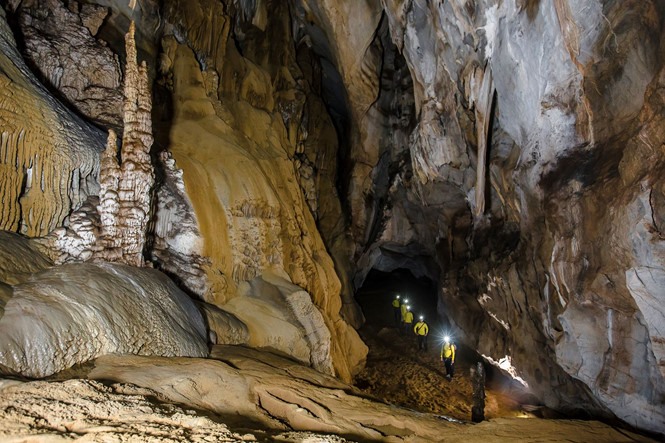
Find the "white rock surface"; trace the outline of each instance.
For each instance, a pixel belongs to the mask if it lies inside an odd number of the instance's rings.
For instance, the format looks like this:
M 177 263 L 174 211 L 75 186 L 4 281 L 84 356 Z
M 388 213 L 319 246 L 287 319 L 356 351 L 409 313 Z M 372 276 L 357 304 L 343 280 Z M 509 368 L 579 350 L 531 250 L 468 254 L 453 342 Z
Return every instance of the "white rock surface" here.
M 0 364 L 12 371 L 30 377 L 44 377 L 104 354 L 113 353 L 131 353 L 149 355 L 201 357 L 207 355 L 207 335 L 203 319 L 193 302 L 164 275 L 155 270 L 134 268 L 123 265 L 102 263 L 98 264 L 68 264 L 46 270 L 32 275 L 27 281 L 13 286 L 13 296 L 6 303 L 3 315 L 0 319 L 0 336 L 5 337 L 0 344 Z
M 321 314 L 306 291 L 282 277 L 270 273 L 266 273 L 240 286 L 240 295 L 223 306 L 225 310 L 235 315 L 246 324 L 249 331 L 249 344 L 254 347 L 267 347 L 291 356 L 306 364 L 310 364 L 316 369 L 327 374 L 334 374 L 330 352 L 330 333 Z

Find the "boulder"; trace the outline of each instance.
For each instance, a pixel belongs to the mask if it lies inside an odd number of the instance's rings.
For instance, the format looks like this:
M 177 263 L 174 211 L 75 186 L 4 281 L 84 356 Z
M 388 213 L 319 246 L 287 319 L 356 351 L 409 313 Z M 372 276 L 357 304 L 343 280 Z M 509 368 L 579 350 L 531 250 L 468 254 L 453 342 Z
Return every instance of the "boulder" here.
M 44 377 L 105 354 L 114 353 L 131 353 L 146 355 L 201 357 L 207 355 L 207 334 L 203 319 L 192 300 L 159 271 L 106 263 L 61 265 L 32 275 L 27 281 L 12 286 L 13 295 L 6 303 L 0 322 L 0 336 L 4 337 L 0 346 L 0 364 L 11 371 L 29 377 Z

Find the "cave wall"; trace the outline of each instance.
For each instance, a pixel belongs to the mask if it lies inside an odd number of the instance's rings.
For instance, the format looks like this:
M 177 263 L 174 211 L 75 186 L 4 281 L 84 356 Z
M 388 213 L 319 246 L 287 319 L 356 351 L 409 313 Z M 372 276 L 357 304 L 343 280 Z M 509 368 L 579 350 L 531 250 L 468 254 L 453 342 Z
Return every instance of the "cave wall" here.
M 205 259 L 201 267 L 206 276 L 206 286 L 200 295 L 207 301 L 222 306 L 232 301 L 247 283 L 269 272 L 279 274 L 288 281 L 304 289 L 321 312 L 330 335 L 330 340 L 304 333 L 308 339 L 331 342 L 324 346 L 312 345 L 311 359 L 315 367 L 347 379 L 363 359 L 365 348 L 355 332 L 341 317 L 341 284 L 317 228 L 314 216 L 326 219 L 314 204 L 320 187 L 308 185 L 312 172 L 306 166 L 303 146 L 320 137 L 329 151 L 333 133 L 329 122 L 314 128 L 305 126 L 310 117 L 306 104 L 312 88 L 296 64 L 295 46 L 292 41 L 289 12 L 287 5 L 263 3 L 253 10 L 228 12 L 217 2 L 202 2 L 196 7 L 173 2 L 165 4 L 165 18 L 173 23 L 174 34 L 163 39 L 164 51 L 160 68 L 173 94 L 173 116 L 170 132 L 170 149 L 177 166 L 182 169 L 185 188 L 197 221 L 202 249 L 196 252 Z M 273 14 L 269 22 L 260 22 L 261 8 L 270 7 Z M 321 149 L 307 161 L 315 164 L 325 158 L 327 150 Z M 323 180 L 329 188 L 333 176 Z M 329 203 L 321 199 L 321 210 Z M 293 305 L 291 314 L 300 317 Z M 230 309 L 242 319 L 243 314 Z M 282 303 L 289 305 L 288 296 Z
M 95 190 L 98 158 L 103 145 L 101 132 L 82 121 L 75 112 L 106 126 L 118 121 L 114 109 L 93 109 L 116 94 L 118 32 L 132 19 L 139 21 L 139 52 L 148 58 L 154 93 L 155 152 L 161 150 L 150 258 L 193 296 L 230 311 L 241 336 L 252 344 L 297 349 L 297 358 L 348 380 L 367 352 L 348 322 L 357 325 L 363 320 L 350 296 L 373 266 L 386 271 L 402 266 L 441 282 L 439 310 L 468 344 L 523 379 L 550 407 L 618 417 L 638 427 L 657 431 L 665 428 L 663 323 L 665 185 L 663 181 L 663 5 L 658 2 L 537 0 L 440 2 L 379 0 L 348 2 L 297 0 L 163 2 L 142 1 L 135 11 L 118 1 L 78 2 L 26 1 L 16 24 L 26 29 L 24 54 L 72 112 L 52 97 L 22 61 L 5 21 L 2 26 L 3 121 L 3 229 L 38 237 L 55 229 Z M 83 51 L 108 69 L 102 85 L 69 68 L 76 55 L 57 60 L 54 78 L 37 48 L 60 52 L 57 39 L 43 46 L 54 32 L 40 14 L 42 6 L 63 16 L 64 34 L 84 38 Z M 285 342 L 256 327 L 267 315 L 295 326 Z M 322 318 L 306 303 L 308 294 Z M 315 333 L 324 324 L 330 335 Z
M 359 257 L 356 286 L 373 266 L 386 270 L 406 264 L 417 272 L 440 273 L 440 312 L 450 321 L 462 339 L 515 376 L 521 376 L 545 403 L 562 410 L 616 416 L 636 426 L 653 430 L 665 430 L 663 410 L 662 301 L 663 239 L 660 229 L 663 163 L 662 98 L 663 5 L 658 2 L 570 1 L 449 2 L 401 1 L 361 2 L 344 8 L 323 2 L 303 2 L 333 42 L 332 51 L 342 73 L 351 108 L 360 115 L 350 135 L 353 169 L 363 168 L 364 173 L 347 172 L 355 257 Z M 385 125 L 389 117 L 368 112 L 367 103 L 381 102 L 382 93 L 373 86 L 381 77 L 382 66 L 370 50 L 382 19 L 369 20 L 382 14 L 388 22 L 391 40 L 410 68 L 416 127 Z M 378 208 L 375 199 L 383 147 L 364 142 L 364 137 L 389 143 L 385 130 L 408 136 L 410 165 L 403 165 Z M 382 220 L 377 235 L 367 236 L 368 226 L 377 213 Z M 345 25 L 360 16 L 370 24 L 349 32 Z M 435 261 L 437 270 L 426 271 L 428 261 Z M 422 258 L 410 260 L 418 250 Z

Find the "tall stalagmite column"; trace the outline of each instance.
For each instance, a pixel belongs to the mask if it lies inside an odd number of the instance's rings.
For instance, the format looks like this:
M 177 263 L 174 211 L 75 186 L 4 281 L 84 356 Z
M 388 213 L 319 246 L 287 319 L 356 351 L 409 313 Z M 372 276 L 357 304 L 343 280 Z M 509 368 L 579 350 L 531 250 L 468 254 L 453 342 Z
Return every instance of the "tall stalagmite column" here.
M 120 163 L 116 169 L 113 165 L 115 159 L 111 150 L 115 148 L 115 134 L 110 132 L 108 145 L 101 171 L 102 192 L 99 209 L 102 225 L 100 258 L 111 261 L 119 261 L 135 266 L 144 265 L 143 253 L 151 203 L 151 192 L 154 182 L 154 170 L 151 162 L 150 151 L 153 141 L 151 115 L 152 107 L 147 68 L 145 62 L 138 66 L 135 39 L 135 26 L 133 21 L 126 36 L 126 70 L 125 74 L 123 114 L 124 130 L 120 155 Z M 113 193 L 112 185 L 117 185 L 117 195 Z

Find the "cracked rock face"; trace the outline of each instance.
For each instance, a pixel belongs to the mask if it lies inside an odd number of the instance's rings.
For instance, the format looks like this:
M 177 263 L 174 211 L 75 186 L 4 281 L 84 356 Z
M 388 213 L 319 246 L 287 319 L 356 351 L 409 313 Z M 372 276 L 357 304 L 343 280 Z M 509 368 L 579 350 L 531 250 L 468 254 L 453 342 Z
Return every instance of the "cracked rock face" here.
M 19 11 L 19 24 L 22 31 L 27 60 L 38 70 L 46 85 L 60 92 L 68 102 L 82 114 L 96 123 L 105 127 L 122 128 L 122 92 L 120 88 L 122 75 L 118 58 L 103 41 L 95 38 L 100 26 L 109 13 L 107 8 L 91 4 L 82 5 L 74 1 L 65 3 L 60 0 L 34 0 L 21 3 Z

